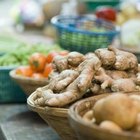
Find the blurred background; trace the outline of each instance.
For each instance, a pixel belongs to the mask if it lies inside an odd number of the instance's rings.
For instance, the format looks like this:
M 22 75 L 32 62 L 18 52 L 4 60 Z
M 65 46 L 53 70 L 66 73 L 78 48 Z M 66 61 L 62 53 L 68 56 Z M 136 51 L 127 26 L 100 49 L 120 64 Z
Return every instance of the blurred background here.
M 18 33 L 18 38 L 21 38 L 27 41 L 33 42 L 39 40 L 50 43 L 56 39 L 57 39 L 56 30 L 52 25 L 50 22 L 52 18 L 53 17 L 57 15 L 79 15 L 88 14 L 109 20 L 115 24 L 116 25 L 121 27 L 121 41 L 125 47 L 129 48 L 131 51 L 131 49 L 135 52 L 136 48 L 133 50 L 134 45 L 136 47 L 138 52 L 139 40 L 139 33 L 138 29 L 137 31 L 135 30 L 139 28 L 139 21 L 140 1 L 138 0 L 113 0 L 115 1 L 109 0 L 70 0 L 72 1 L 64 0 L 11 0 L 13 1 L 7 0 L 0 0 L 0 18 L 1 16 L 0 24 L 1 30 L 0 32 L 6 34 L 6 32 L 15 34 L 15 37 Z M 24 34 L 28 36 L 27 39 L 24 35 Z M 31 37 L 36 38 L 37 35 L 37 39 L 31 39 L 33 38 Z M 103 7 L 106 7 L 106 9 L 103 10 Z

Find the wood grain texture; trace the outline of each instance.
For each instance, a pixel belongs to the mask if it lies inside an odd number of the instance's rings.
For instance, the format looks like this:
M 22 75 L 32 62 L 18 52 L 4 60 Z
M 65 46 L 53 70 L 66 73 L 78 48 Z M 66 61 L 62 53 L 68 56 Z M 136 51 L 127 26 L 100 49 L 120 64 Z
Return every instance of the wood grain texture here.
M 23 121 L 19 122 L 20 121 L 15 121 L 13 122 L 9 122 L 1 125 L 1 129 L 3 134 L 3 137 L 0 138 L 0 140 L 60 140 L 57 135 L 50 127 L 46 127 L 46 125 L 38 124 L 37 123 L 35 124 L 28 123 L 27 121 Z
M 26 105 L 24 104 L 0 104 L 0 123 L 2 123 L 6 121 L 10 121 L 10 118 L 15 115 L 20 113 L 21 112 L 26 112 L 28 110 Z
M 26 105 L 22 104 L 18 104 L 14 105 L 12 104 L 8 104 L 10 105 L 0 105 L 0 140 L 60 140 L 60 138 L 58 136 L 37 114 L 29 111 Z

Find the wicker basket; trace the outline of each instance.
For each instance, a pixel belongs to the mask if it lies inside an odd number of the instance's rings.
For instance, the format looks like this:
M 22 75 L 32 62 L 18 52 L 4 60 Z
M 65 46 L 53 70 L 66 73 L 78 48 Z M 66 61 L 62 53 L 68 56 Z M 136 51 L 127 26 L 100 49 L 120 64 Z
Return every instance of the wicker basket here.
M 47 123 L 54 129 L 63 140 L 77 140 L 77 138 L 74 131 L 73 130 L 70 126 L 68 119 L 68 109 L 62 108 L 45 107 L 44 108 L 42 107 L 38 107 L 34 105 L 33 96 L 35 93 L 35 92 L 29 96 L 27 100 L 28 105 L 31 110 L 37 112 L 45 121 Z
M 1 66 L 0 69 L 0 103 L 17 103 L 26 102 L 26 97 L 22 89 L 10 78 L 9 73 L 11 70 L 15 68 L 16 67 Z
M 94 51 L 99 48 L 105 48 L 109 45 L 113 43 L 115 42 L 113 41 L 119 40 L 120 32 L 120 31 L 113 23 L 100 19 L 98 19 L 94 17 L 84 15 L 82 16 L 62 16 L 60 15 L 55 17 L 51 19 L 52 24 L 56 27 L 58 33 L 58 37 L 57 37 L 59 45 L 65 49 L 72 51 L 77 51 L 85 54 L 86 53 Z M 96 31 L 96 29 L 94 28 L 101 29 L 103 28 L 107 30 L 100 31 Z
M 96 101 L 104 97 L 109 96 L 109 94 L 104 94 L 100 95 L 88 98 L 80 101 L 76 103 L 72 106 L 70 107 L 69 112 L 68 111 L 70 123 L 73 128 L 77 134 L 79 140 L 113 140 L 140 140 L 140 134 L 136 133 L 129 132 L 115 133 L 106 131 L 102 129 L 95 125 L 87 123 L 88 122 L 83 121 L 83 119 L 81 117 L 82 115 L 93 107 Z M 131 94 L 139 94 L 140 96 L 140 92 L 136 92 L 132 93 L 128 93 Z M 114 94 L 116 94 L 115 92 Z
M 11 70 L 13 71 L 10 71 L 10 75 L 13 80 L 18 84 L 19 84 L 19 85 L 23 90 L 26 94 L 28 96 L 35 91 L 38 87 L 42 87 L 48 84 L 48 80 L 46 79 L 37 79 L 25 77 L 18 75 L 15 74 L 15 70 Z

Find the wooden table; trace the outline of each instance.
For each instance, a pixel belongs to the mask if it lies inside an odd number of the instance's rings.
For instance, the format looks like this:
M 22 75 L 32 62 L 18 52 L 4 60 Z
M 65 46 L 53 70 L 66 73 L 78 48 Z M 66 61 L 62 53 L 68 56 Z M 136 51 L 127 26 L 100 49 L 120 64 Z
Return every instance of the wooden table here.
M 0 140 L 60 140 L 60 139 L 56 133 L 40 118 L 37 114 L 32 112 L 28 110 L 27 106 L 24 104 L 10 104 L 6 105 L 0 105 Z

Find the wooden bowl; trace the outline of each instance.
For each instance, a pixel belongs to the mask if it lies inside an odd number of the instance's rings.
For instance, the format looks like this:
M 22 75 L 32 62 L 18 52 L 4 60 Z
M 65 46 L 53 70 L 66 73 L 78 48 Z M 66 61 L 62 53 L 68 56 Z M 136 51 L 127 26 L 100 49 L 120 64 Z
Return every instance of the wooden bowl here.
M 109 94 L 104 94 L 100 95 L 92 97 L 79 101 L 70 107 L 69 112 L 68 110 L 69 120 L 72 127 L 75 131 L 77 135 L 79 140 L 140 140 L 140 135 L 139 133 L 129 132 L 124 131 L 119 133 L 109 132 L 103 129 L 99 128 L 99 126 L 91 124 L 91 123 L 86 122 L 82 119 L 82 115 L 86 112 L 90 110 L 93 107 L 97 100 L 98 100 L 107 96 L 109 96 Z M 127 93 L 130 94 L 139 94 L 140 96 L 140 92 L 137 92 L 133 93 Z M 112 94 L 116 94 L 118 93 L 114 93 Z
M 64 108 L 45 107 L 39 107 L 34 104 L 34 102 L 33 97 L 36 91 L 30 95 L 27 100 L 28 107 L 33 111 L 38 113 L 45 122 L 51 126 L 58 134 L 61 138 L 63 140 L 77 140 L 76 134 L 75 133 L 71 127 L 68 120 L 68 109 Z
M 11 78 L 18 84 L 19 84 L 19 85 L 23 90 L 27 96 L 28 96 L 36 90 L 37 88 L 42 87 L 48 84 L 48 79 L 43 78 L 41 79 L 30 78 L 18 75 L 14 72 L 17 70 L 11 70 L 13 71 L 9 71 L 11 72 L 9 73 Z

